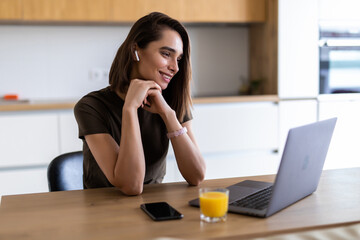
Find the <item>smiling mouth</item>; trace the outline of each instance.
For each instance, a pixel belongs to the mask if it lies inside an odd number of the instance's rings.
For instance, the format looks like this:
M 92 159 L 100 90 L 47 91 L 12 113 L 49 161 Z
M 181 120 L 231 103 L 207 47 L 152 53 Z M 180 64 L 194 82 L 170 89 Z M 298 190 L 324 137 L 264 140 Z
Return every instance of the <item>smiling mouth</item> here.
M 163 80 L 167 82 L 168 83 L 169 83 L 173 76 L 173 75 L 166 74 L 162 72 L 160 72 L 161 77 L 162 75 Z

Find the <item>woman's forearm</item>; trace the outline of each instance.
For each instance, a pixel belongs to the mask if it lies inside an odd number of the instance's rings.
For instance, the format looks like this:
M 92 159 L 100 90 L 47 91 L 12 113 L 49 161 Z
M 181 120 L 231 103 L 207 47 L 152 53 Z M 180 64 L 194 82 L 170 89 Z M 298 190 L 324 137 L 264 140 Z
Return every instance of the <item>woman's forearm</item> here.
M 204 179 L 205 175 L 205 168 L 206 170 L 205 162 L 195 142 L 195 140 L 192 134 L 191 124 L 187 122 L 188 133 L 175 137 L 171 138 L 171 142 L 173 147 L 177 163 L 180 171 L 183 176 L 188 183 L 192 185 L 197 185 Z M 166 125 L 168 132 L 176 131 L 182 128 L 182 126 L 177 119 L 175 112 L 168 112 L 167 114 L 161 115 Z
M 125 194 L 132 195 L 136 195 L 141 193 L 143 188 L 143 184 L 145 173 L 145 160 L 142 143 L 137 113 L 137 109 L 133 108 L 125 108 L 124 106 L 123 111 L 122 120 L 121 137 L 117 159 L 114 169 L 114 175 L 116 186 L 120 188 Z

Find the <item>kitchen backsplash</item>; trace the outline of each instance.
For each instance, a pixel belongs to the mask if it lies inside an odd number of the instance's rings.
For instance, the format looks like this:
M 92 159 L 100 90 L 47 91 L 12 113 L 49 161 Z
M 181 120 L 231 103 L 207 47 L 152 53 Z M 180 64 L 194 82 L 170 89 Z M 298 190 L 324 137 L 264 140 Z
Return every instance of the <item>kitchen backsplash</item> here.
M 101 75 L 109 70 L 117 49 L 125 38 L 130 28 L 129 26 L 52 26 L 14 25 L 0 25 L 0 96 L 9 93 L 17 93 L 23 99 L 45 100 L 62 99 L 77 99 L 90 91 L 107 86 L 108 80 Z M 236 95 L 241 84 L 241 79 L 248 78 L 248 31 L 246 27 L 238 26 L 187 26 L 191 41 L 192 48 L 193 84 L 193 96 Z

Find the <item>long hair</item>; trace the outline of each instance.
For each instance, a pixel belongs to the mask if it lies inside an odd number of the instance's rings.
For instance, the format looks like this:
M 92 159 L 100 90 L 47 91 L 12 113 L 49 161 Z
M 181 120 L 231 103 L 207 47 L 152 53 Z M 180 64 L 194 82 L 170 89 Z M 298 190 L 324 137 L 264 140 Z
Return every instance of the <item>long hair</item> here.
M 176 20 L 162 13 L 157 12 L 153 12 L 139 19 L 132 27 L 127 37 L 118 50 L 110 70 L 109 77 L 110 88 L 114 91 L 126 92 L 131 81 L 130 76 L 134 61 L 133 58 L 134 46 L 136 43 L 138 47 L 142 49 L 146 48 L 149 43 L 158 40 L 162 37 L 162 30 L 169 28 L 179 33 L 183 43 L 183 55 L 178 64 L 179 70 L 174 76 L 165 90 L 163 90 L 163 94 L 164 98 L 172 109 L 176 112 L 177 117 L 181 123 L 186 115 L 190 116 L 190 107 L 192 106 L 190 90 L 191 73 L 190 52 L 190 41 L 186 30 L 182 24 Z

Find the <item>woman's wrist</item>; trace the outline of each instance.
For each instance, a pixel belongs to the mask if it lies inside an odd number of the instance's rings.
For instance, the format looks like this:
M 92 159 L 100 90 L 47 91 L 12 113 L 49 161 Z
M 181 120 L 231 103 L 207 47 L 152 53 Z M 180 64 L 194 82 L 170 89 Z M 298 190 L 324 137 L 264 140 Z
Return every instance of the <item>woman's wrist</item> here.
M 122 112 L 124 113 L 122 114 L 130 114 L 137 113 L 137 109 L 136 107 L 132 107 L 128 105 L 124 104 Z
M 165 112 L 160 114 L 161 117 L 166 124 L 168 122 L 175 118 L 177 119 L 176 116 L 176 112 L 170 108 L 169 109 L 169 110 Z
M 170 133 L 178 131 L 180 129 L 182 129 L 182 125 L 179 122 L 177 118 L 176 113 L 175 111 L 171 109 L 171 111 L 168 111 L 168 112 L 161 115 L 162 118 L 166 126 L 168 133 Z

